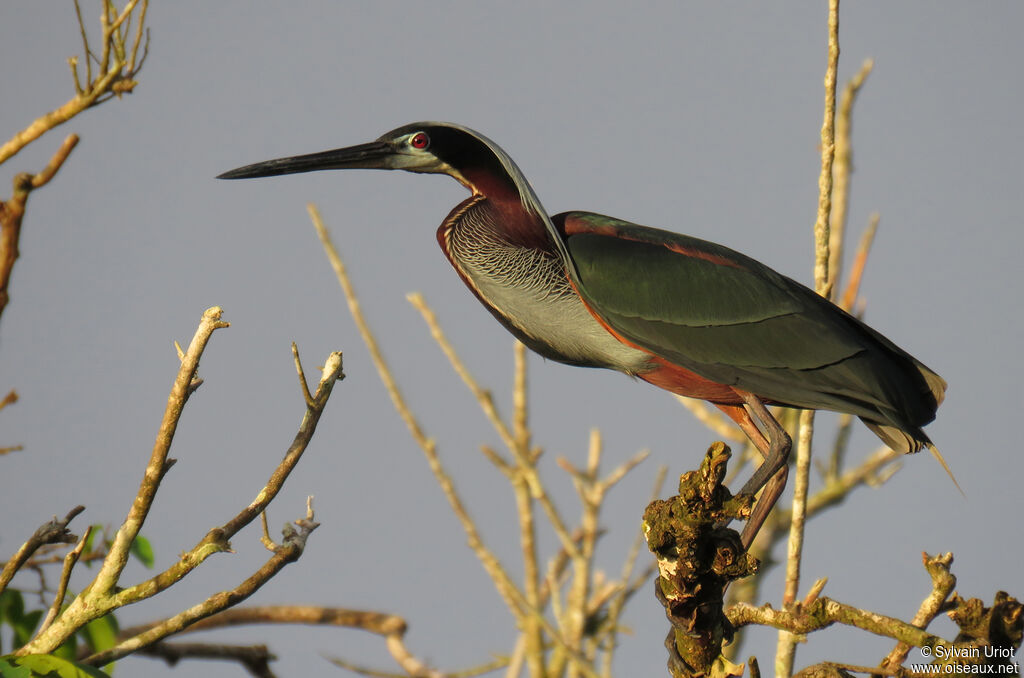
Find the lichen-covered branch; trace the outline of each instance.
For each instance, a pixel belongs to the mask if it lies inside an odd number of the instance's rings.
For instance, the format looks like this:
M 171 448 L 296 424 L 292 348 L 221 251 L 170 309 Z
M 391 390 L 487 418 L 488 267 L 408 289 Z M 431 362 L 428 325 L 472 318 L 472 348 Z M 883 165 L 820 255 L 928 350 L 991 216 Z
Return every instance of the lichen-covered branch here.
M 845 84 L 839 102 L 838 112 L 835 119 L 833 181 L 832 199 L 833 207 L 830 217 L 828 277 L 831 300 L 836 301 L 840 276 L 853 166 L 852 159 L 852 110 L 856 96 L 864 83 L 873 66 L 873 60 L 867 59 L 857 74 Z
M 130 547 L 139 532 L 151 506 L 160 482 L 172 462 L 168 457 L 170 446 L 199 364 L 199 359 L 214 331 L 229 325 L 220 320 L 222 312 L 219 307 L 212 307 L 205 312 L 182 363 L 172 387 L 150 459 L 147 465 L 141 485 L 124 522 L 115 535 L 108 553 L 95 578 L 46 631 L 19 650 L 20 654 L 52 652 L 77 629 L 92 620 L 104 615 L 116 606 L 112 592 L 128 560 Z
M 283 540 L 263 566 L 232 590 L 214 594 L 201 603 L 178 614 L 137 635 L 120 642 L 112 648 L 87 657 L 84 662 L 97 666 L 105 665 L 182 630 L 198 620 L 211 616 L 248 598 L 287 565 L 297 560 L 304 550 L 308 536 L 320 525 L 315 521 L 311 504 L 307 501 L 307 512 L 304 518 L 294 521 L 295 528 L 290 524 L 285 527 Z
M 723 483 L 731 453 L 725 443 L 717 442 L 709 448 L 698 470 L 686 473 L 680 479 L 677 497 L 652 502 L 645 511 L 643 524 L 648 547 L 657 559 L 659 575 L 654 589 L 672 625 L 666 645 L 669 650 L 669 670 L 674 677 L 706 674 L 716 662 L 725 675 L 739 675 L 743 670 L 727 662 L 721 654 L 722 644 L 732 639 L 733 626 L 723 612 L 724 592 L 730 582 L 756 573 L 759 563 L 745 552 L 737 531 L 716 525 L 735 519 L 749 517 L 753 498 L 747 495 L 733 497 Z
M 880 636 L 889 637 L 914 646 L 934 646 L 944 641 L 940 638 L 899 619 L 870 612 L 838 602 L 826 597 L 814 599 L 809 605 L 795 604 L 787 609 L 775 609 L 769 604 L 758 607 L 743 603 L 738 603 L 729 607 L 727 613 L 728 620 L 737 628 L 752 624 L 770 626 L 796 635 L 800 635 L 826 628 L 836 623 L 852 626 Z
M 118 584 L 130 547 L 146 518 L 163 477 L 175 461 L 167 456 L 186 401 L 199 383 L 196 373 L 200 357 L 214 331 L 229 325 L 221 320 L 221 309 L 214 307 L 206 311 L 186 352 L 179 351 L 181 366 L 170 393 L 165 413 L 139 491 L 123 524 L 116 534 L 96 577 L 33 641 L 18 650 L 18 654 L 51 652 L 86 623 L 122 606 L 143 600 L 169 588 L 214 553 L 229 550 L 231 537 L 261 514 L 278 493 L 311 439 L 336 381 L 342 377 L 341 353 L 332 353 L 326 360 L 316 392 L 312 396 L 303 384 L 305 411 L 294 441 L 266 484 L 251 503 L 226 523 L 209 531 L 195 547 L 182 555 L 170 568 L 138 584 L 122 588 Z M 220 593 L 167 620 L 158 627 L 123 641 L 114 648 L 88 659 L 99 664 L 107 663 L 176 632 L 197 620 L 211 615 L 248 597 L 286 565 L 299 557 L 309 534 L 316 526 L 310 504 L 305 518 L 288 527 L 282 544 L 273 546 L 274 555 L 256 572 L 232 591 Z
M 93 526 L 89 526 L 74 548 L 65 555 L 60 580 L 52 602 L 45 618 L 37 631 L 36 636 L 46 631 L 62 608 L 72 570 L 79 560 L 93 530 Z
M 947 602 L 947 598 L 956 581 L 948 570 L 952 554 L 931 557 L 924 553 L 923 562 L 933 581 L 933 590 L 926 598 L 913 621 L 909 622 L 865 610 L 824 597 L 817 597 L 822 587 L 816 586 L 804 601 L 794 603 L 778 610 L 768 604 L 758 607 L 743 603 L 733 604 L 725 611 L 729 621 L 736 629 L 751 624 L 771 626 L 797 636 L 821 630 L 837 623 L 857 628 L 899 641 L 897 646 L 878 668 L 853 667 L 843 664 L 820 665 L 806 669 L 799 675 L 840 675 L 827 672 L 836 666 L 847 669 L 887 675 L 909 675 L 901 665 L 911 647 L 921 647 L 923 655 L 934 657 L 933 664 L 1009 664 L 1021 643 L 1024 626 L 1024 605 L 1004 592 L 997 592 L 992 607 L 987 607 L 978 599 L 965 600 L 956 595 Z M 940 610 L 947 610 L 950 617 L 961 629 L 953 642 L 926 631 L 926 627 Z M 820 666 L 825 673 L 813 673 Z
M 956 577 L 951 573 L 950 569 L 953 559 L 951 552 L 942 555 L 930 556 L 926 553 L 922 553 L 923 564 L 932 579 L 933 589 L 922 603 L 911 624 L 924 630 L 941 613 L 949 597 L 956 585 Z M 900 642 L 880 664 L 881 669 L 894 669 L 905 661 L 912 647 L 906 643 Z
M 833 171 L 836 149 L 835 122 L 836 88 L 839 54 L 839 0 L 829 0 L 828 19 L 828 56 L 825 78 L 824 117 L 821 132 L 821 170 L 818 183 L 819 194 L 817 215 L 813 230 L 815 247 L 814 280 L 816 293 L 826 298 L 831 298 L 834 279 L 829 269 L 830 259 L 830 229 L 832 217 L 834 176 Z M 795 600 L 799 587 L 811 459 L 811 447 L 815 414 L 812 409 L 800 413 L 798 426 L 791 515 L 787 554 L 786 577 L 783 598 L 784 604 Z M 778 639 L 775 669 L 776 675 L 785 678 L 791 675 L 796 648 L 796 640 L 781 632 Z

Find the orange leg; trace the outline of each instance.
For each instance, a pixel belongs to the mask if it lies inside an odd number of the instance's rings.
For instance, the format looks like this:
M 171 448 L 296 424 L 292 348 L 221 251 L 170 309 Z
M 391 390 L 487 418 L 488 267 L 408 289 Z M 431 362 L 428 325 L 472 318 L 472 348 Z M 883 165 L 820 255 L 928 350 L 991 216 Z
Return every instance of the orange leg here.
M 784 489 L 788 476 L 788 459 L 791 448 L 791 438 L 767 409 L 762 401 L 754 394 L 736 389 L 737 394 L 744 400 L 746 406 L 719 404 L 715 405 L 741 427 L 764 458 L 762 464 L 742 488 L 740 493 L 755 494 L 764 488 L 741 535 L 743 546 L 748 548 Z M 763 426 L 765 434 L 757 427 L 754 418 Z

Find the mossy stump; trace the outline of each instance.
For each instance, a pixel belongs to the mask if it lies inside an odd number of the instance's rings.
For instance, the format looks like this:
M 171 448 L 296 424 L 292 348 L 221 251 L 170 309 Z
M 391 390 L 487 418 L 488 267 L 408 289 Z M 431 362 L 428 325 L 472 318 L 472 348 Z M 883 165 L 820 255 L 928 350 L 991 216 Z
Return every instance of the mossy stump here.
M 721 655 L 722 644 L 732 638 L 733 628 L 723 613 L 724 593 L 729 582 L 756 573 L 760 562 L 745 552 L 737 531 L 721 526 L 734 519 L 746 519 L 750 514 L 754 497 L 733 495 L 722 483 L 731 454 L 729 446 L 717 441 L 708 450 L 698 470 L 685 473 L 680 478 L 678 495 L 666 500 L 655 500 L 645 509 L 643 527 L 649 549 L 657 557 L 660 576 L 655 580 L 656 595 L 665 607 L 672 628 L 666 640 L 670 658 L 668 664 L 672 676 L 728 675 L 730 665 Z

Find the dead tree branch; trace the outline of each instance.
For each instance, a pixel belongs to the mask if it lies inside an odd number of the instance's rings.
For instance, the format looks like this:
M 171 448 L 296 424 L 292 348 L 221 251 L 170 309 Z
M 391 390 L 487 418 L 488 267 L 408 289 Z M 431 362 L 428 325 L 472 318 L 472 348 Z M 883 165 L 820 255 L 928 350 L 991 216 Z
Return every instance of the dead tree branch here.
M 85 510 L 85 506 L 75 506 L 62 520 L 56 517 L 39 527 L 33 534 L 5 564 L 3 569 L 0 573 L 0 593 L 4 590 L 17 572 L 40 547 L 46 544 L 67 544 L 74 543 L 79 539 L 67 529 L 68 524 L 78 515 Z

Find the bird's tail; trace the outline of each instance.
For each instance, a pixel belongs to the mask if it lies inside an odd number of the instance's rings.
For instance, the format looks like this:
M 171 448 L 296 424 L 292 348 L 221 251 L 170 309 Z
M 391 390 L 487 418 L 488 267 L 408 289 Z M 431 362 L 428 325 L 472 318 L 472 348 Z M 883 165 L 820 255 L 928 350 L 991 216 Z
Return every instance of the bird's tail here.
M 927 446 L 928 448 L 936 459 L 941 465 L 962 495 L 966 498 L 966 495 L 959 484 L 950 468 L 935 445 L 928 441 Z
M 926 446 L 949 476 L 962 495 L 966 496 L 946 461 L 937 448 L 919 428 L 915 433 L 908 433 L 904 428 L 891 424 L 883 424 L 862 418 L 863 423 L 871 430 L 888 446 L 895 451 L 905 453 L 916 453 Z

